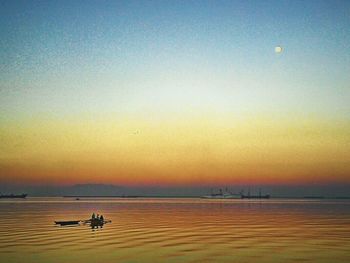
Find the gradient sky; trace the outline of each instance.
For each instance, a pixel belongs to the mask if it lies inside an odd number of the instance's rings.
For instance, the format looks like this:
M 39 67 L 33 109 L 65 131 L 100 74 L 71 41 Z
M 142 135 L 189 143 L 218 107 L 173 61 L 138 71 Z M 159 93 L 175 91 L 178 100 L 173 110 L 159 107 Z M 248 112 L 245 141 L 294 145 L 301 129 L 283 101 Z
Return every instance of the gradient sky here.
M 0 183 L 46 184 L 101 183 L 137 186 L 226 185 L 248 184 L 257 185 L 317 185 L 350 184 L 350 1 L 326 1 L 0 1 Z M 277 54 L 274 50 L 279 44 L 284 52 Z

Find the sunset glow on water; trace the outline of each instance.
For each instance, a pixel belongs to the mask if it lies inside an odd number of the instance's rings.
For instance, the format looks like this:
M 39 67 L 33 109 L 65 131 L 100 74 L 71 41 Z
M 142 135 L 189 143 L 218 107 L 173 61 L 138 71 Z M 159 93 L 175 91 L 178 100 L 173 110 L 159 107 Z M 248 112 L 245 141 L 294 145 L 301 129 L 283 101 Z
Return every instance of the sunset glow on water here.
M 167 199 L 135 198 L 131 199 L 83 198 L 79 201 L 67 198 L 30 198 L 25 201 L 0 201 L 0 211 L 2 218 L 0 225 L 0 253 L 2 262 L 22 262 L 23 258 L 29 263 L 42 262 L 193 262 L 326 262 L 344 263 L 350 258 L 350 202 L 338 200 L 270 200 L 260 201 L 238 200 L 212 200 L 175 198 Z M 106 219 L 112 219 L 111 223 L 105 224 L 103 228 L 93 229 L 86 225 L 61 227 L 54 224 L 54 220 L 73 220 L 89 218 L 93 211 L 103 214 Z

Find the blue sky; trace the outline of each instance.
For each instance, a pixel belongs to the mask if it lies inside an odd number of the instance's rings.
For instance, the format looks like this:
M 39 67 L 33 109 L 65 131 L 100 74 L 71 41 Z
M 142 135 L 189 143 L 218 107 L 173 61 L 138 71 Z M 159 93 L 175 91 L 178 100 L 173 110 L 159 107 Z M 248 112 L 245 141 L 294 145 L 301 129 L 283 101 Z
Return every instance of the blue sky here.
M 235 98 L 233 108 L 246 108 L 250 111 L 291 111 L 300 109 L 310 113 L 349 116 L 350 112 L 348 107 L 350 75 L 350 3 L 346 1 L 57 1 L 1 1 L 0 16 L 0 71 L 1 107 L 7 116 L 21 116 L 29 113 L 48 112 L 59 115 L 67 112 L 99 112 L 152 110 L 155 104 L 159 107 L 170 105 L 174 111 L 183 104 L 204 105 L 211 109 L 229 108 L 231 104 L 227 98 Z M 279 44 L 285 49 L 282 54 L 276 55 L 273 48 Z M 153 98 L 155 93 L 165 103 L 158 105 Z

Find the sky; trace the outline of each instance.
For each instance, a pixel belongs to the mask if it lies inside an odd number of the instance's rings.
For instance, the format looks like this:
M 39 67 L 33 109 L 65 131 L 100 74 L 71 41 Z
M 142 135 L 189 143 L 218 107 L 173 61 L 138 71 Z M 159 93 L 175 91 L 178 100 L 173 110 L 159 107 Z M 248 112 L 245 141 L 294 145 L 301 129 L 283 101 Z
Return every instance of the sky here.
M 0 1 L 0 183 L 4 185 L 34 185 L 111 184 L 140 187 L 190 187 L 230 185 L 318 186 L 324 190 L 327 186 L 334 190 L 334 185 L 350 185 L 350 1 Z M 275 53 L 275 46 L 282 46 L 283 52 Z

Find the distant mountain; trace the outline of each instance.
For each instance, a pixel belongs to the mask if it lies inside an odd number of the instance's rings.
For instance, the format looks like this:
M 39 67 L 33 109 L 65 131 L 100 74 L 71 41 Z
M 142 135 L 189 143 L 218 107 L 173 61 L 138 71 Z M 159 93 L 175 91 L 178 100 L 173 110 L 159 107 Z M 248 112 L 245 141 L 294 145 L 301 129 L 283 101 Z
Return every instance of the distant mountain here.
M 68 195 L 87 196 L 114 196 L 123 195 L 123 193 L 124 187 L 115 185 L 105 184 L 78 184 L 65 188 L 67 189 L 64 189 L 65 194 L 63 195 Z
M 1 185 L 0 192 L 5 193 L 26 193 L 30 196 L 110 196 L 123 195 L 125 191 L 124 187 L 116 185 L 104 184 L 78 184 L 70 186 L 11 186 L 7 186 Z

